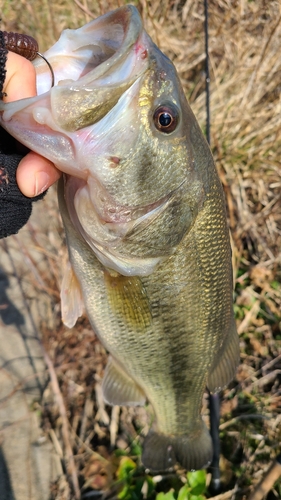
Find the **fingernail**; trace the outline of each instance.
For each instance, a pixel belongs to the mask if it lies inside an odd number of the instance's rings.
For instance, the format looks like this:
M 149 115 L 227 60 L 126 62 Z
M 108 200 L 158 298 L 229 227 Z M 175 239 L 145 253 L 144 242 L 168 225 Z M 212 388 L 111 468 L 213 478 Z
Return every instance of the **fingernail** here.
M 38 172 L 35 176 L 35 185 L 34 196 L 36 196 L 40 194 L 46 190 L 49 186 L 50 177 L 49 176 L 46 172 L 40 171 L 42 172 Z

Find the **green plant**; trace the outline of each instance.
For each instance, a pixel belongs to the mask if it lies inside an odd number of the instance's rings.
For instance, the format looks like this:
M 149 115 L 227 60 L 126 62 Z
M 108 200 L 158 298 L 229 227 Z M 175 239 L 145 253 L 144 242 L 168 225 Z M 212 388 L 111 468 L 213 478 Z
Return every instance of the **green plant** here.
M 184 486 L 180 480 L 170 481 L 170 491 L 157 493 L 156 488 L 162 484 L 160 483 L 157 484 L 153 477 L 145 474 L 143 468 L 138 467 L 136 463 L 128 456 L 123 456 L 120 460 L 116 475 L 117 480 L 116 484 L 119 490 L 118 497 L 121 500 L 140 500 L 144 499 L 169 500 L 205 500 L 206 484 L 206 470 L 188 472 L 186 476 L 186 482 Z
M 167 493 L 163 493 L 161 492 L 156 495 L 156 500 L 205 500 L 206 484 L 206 470 L 198 470 L 200 471 L 187 472 L 187 480 L 186 484 L 182 486 L 178 492 L 172 491 L 172 490 Z
M 144 472 L 138 468 L 136 463 L 132 459 L 127 456 L 123 456 L 120 461 L 118 469 L 116 473 L 117 480 L 117 484 L 121 487 L 117 497 L 121 500 L 138 500 L 144 497 L 142 491 L 146 492 L 145 496 L 148 500 L 154 491 L 155 485 L 151 477 L 142 473 Z

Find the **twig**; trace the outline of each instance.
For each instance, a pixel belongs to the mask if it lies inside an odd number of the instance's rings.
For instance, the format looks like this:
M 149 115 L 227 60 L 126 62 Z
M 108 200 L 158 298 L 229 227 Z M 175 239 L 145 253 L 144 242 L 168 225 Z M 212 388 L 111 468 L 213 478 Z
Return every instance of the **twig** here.
M 281 355 L 278 355 L 277 357 L 273 359 L 269 362 L 264 365 L 258 370 L 254 371 L 251 375 L 244 380 L 243 381 L 243 386 L 245 389 L 246 387 L 248 392 L 250 392 L 254 384 L 258 383 L 260 379 L 256 380 L 254 381 L 256 382 L 252 382 L 253 378 L 257 379 L 258 376 L 262 374 L 263 376 L 264 371 L 266 371 L 273 367 L 276 363 L 280 361 L 281 357 Z M 247 384 L 250 382 L 249 386 Z
M 264 372 L 265 371 L 271 369 L 274 365 L 275 364 L 280 361 L 281 361 L 281 354 L 279 355 L 264 365 L 262 366 L 260 371 Z
M 252 389 L 257 386 L 260 387 L 260 388 L 265 386 L 274 382 L 276 378 L 281 372 L 281 370 L 275 370 L 273 371 L 268 373 L 253 382 L 247 387 L 247 391 L 250 392 L 251 392 Z
M 68 463 L 67 470 L 71 477 L 75 496 L 75 500 L 80 500 L 80 491 L 77 474 L 74 458 L 72 450 L 70 443 L 70 439 L 68 427 L 68 420 L 66 410 L 61 392 L 59 386 L 58 381 L 53 364 L 48 354 L 44 348 L 42 344 L 41 346 L 45 362 L 48 368 L 54 395 L 59 408 L 60 415 L 62 420 L 62 435 L 66 454 Z
M 79 447 L 83 448 L 86 452 L 90 454 L 91 457 L 93 457 L 101 462 L 103 462 L 106 464 L 110 463 L 108 462 L 110 461 L 98 453 L 93 450 L 86 442 L 87 441 L 82 441 L 80 437 L 75 433 L 73 429 L 71 429 L 71 431 L 73 438 L 79 446 Z
M 241 420 L 245 420 L 252 419 L 256 420 L 260 419 L 269 420 L 269 417 L 267 417 L 263 415 L 257 414 L 252 414 L 246 415 L 242 414 L 244 415 L 240 415 L 220 425 L 219 429 L 222 430 L 226 429 L 226 428 L 231 426 L 237 423 Z
M 83 443 L 84 442 L 86 430 L 86 428 L 88 420 L 89 419 L 93 416 L 93 399 L 90 397 L 88 397 L 85 402 L 83 415 L 81 425 L 79 436 L 79 437 Z
M 273 36 L 276 30 L 279 25 L 281 20 L 281 16 L 280 16 L 277 21 L 270 34 L 262 51 L 262 52 L 250 79 L 248 86 L 244 94 L 244 96 L 241 105 L 244 106 L 247 99 L 251 91 L 256 80 L 257 75 L 259 68 L 260 68 L 265 56 L 267 50 Z
M 95 392 L 98 409 L 97 414 L 96 412 L 95 418 L 96 420 L 100 419 L 105 425 L 109 425 L 110 420 L 108 415 L 105 409 L 105 405 L 102 392 L 101 384 L 97 381 L 95 385 Z M 95 378 L 98 379 L 97 375 Z
M 253 491 L 248 500 L 262 500 L 267 494 L 271 489 L 276 481 L 281 477 L 281 453 L 272 463 L 268 470 L 263 478 Z
M 112 409 L 110 427 L 109 425 L 110 435 L 110 441 L 111 447 L 115 446 L 118 429 L 119 422 L 120 406 L 114 406 Z
M 228 491 L 220 494 L 216 496 L 209 498 L 209 500 L 227 500 L 231 498 L 233 494 L 234 494 L 238 491 L 237 488 L 235 488 L 233 489 Z
M 60 296 L 59 292 L 52 287 L 48 286 L 37 269 L 38 265 L 34 260 L 30 252 L 26 248 L 24 244 L 17 235 L 12 235 L 11 237 L 16 243 L 25 261 L 27 267 L 34 276 L 37 288 L 41 289 L 43 291 L 49 295 L 55 295 L 58 299 Z M 34 250 L 41 253 L 46 257 L 48 257 L 47 250 L 43 250 L 38 247 L 34 246 Z M 46 259 L 49 267 L 51 263 L 50 258 Z
M 237 330 L 239 335 L 241 335 L 247 329 L 251 322 L 254 317 L 255 319 L 260 309 L 260 302 L 258 299 L 254 304 L 252 308 L 247 312 L 243 320 L 239 326 Z
M 74 0 L 74 1 L 76 4 L 82 11 L 93 19 L 96 17 L 88 8 L 81 4 L 79 0 Z
M 54 430 L 52 428 L 49 430 L 49 434 L 54 446 L 56 452 L 61 459 L 63 458 L 63 452 L 60 444 Z

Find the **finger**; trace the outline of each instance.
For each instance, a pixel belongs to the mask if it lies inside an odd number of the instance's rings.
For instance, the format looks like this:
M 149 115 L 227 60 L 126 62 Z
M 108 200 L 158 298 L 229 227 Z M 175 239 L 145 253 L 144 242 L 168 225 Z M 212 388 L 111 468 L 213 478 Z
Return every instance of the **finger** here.
M 55 167 L 52 162 L 33 152 L 29 152 L 20 162 L 18 167 L 16 176 L 18 185 L 23 194 L 28 197 L 33 197 L 39 195 L 53 184 L 59 178 L 61 174 Z
M 8 52 L 6 67 L 6 78 L 4 84 L 3 90 L 7 95 L 2 99 L 6 102 L 13 101 L 24 98 L 31 97 L 36 95 L 36 76 L 35 69 L 30 61 L 21 56 L 12 52 Z
M 17 180 L 19 187 L 23 194 L 29 197 L 33 197 L 43 192 L 60 177 L 60 173 L 50 161 L 35 153 L 31 152 L 21 160 L 17 170 Z M 8 102 L 37 95 L 36 94 L 36 75 L 35 70 L 31 62 L 15 53 L 9 51 L 7 59 L 6 68 L 7 72 L 3 90 L 8 95 L 3 99 Z

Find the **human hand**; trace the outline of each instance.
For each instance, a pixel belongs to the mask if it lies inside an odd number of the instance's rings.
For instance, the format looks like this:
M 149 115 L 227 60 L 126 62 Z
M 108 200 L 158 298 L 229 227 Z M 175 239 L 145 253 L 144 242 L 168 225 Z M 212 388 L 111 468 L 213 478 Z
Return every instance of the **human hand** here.
M 33 197 L 39 195 L 49 187 L 59 178 L 61 174 L 56 168 L 52 162 L 33 152 L 29 152 L 20 162 L 17 171 L 16 177 L 19 188 L 24 195 L 28 197 Z M 6 64 L 6 78 L 4 83 L 3 90 L 7 95 L 3 100 L 7 102 L 13 101 L 24 98 L 31 97 L 36 95 L 36 77 L 35 70 L 31 62 L 15 53 L 9 52 Z

